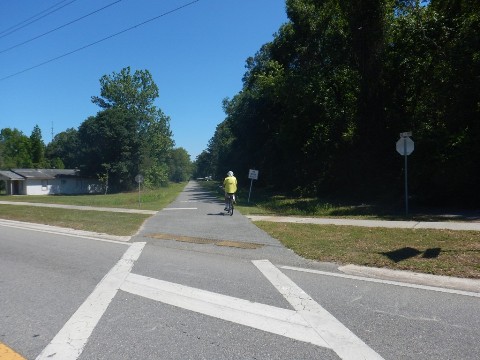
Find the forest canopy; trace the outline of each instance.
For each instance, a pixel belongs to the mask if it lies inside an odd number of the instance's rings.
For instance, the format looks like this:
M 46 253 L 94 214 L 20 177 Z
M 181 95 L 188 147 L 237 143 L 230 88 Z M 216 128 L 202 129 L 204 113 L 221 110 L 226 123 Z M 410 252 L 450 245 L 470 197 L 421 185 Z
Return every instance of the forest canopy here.
M 315 196 L 335 195 L 363 201 L 401 198 L 403 189 L 404 161 L 394 148 L 401 132 L 411 131 L 416 150 L 409 156 L 408 170 L 410 191 L 417 204 L 475 206 L 480 202 L 479 182 L 480 135 L 480 2 L 465 0 L 433 0 L 429 1 L 399 0 L 286 0 L 286 8 L 289 21 L 280 27 L 272 41 L 262 46 L 255 55 L 247 60 L 242 90 L 232 98 L 224 100 L 225 120 L 219 124 L 207 147 L 196 159 L 197 176 L 211 175 L 221 179 L 228 170 L 247 176 L 249 168 L 261 171 L 258 184 L 282 191 Z

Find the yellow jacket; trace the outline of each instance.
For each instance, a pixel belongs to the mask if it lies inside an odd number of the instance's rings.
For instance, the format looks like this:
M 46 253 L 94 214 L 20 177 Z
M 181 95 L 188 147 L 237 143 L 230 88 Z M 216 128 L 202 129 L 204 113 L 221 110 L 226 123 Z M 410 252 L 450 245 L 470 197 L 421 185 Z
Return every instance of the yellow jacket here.
M 225 178 L 223 183 L 225 190 L 226 193 L 236 193 L 237 189 L 237 179 L 233 176 L 229 176 Z

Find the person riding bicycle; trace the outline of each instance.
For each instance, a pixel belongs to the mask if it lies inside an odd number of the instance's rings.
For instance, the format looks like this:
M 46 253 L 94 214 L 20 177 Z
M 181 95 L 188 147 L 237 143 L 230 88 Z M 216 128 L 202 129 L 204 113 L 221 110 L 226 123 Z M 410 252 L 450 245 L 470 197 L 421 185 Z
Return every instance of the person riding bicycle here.
M 224 180 L 223 184 L 225 192 L 225 209 L 223 210 L 227 211 L 229 206 L 229 196 L 235 194 L 237 190 L 237 180 L 232 171 L 228 171 L 227 176 Z

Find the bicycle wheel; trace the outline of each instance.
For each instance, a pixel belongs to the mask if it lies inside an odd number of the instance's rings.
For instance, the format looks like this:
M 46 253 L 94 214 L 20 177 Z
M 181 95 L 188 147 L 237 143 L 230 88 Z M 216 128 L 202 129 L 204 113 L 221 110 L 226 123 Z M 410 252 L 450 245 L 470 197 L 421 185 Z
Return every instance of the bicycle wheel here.
M 230 196 L 229 207 L 229 215 L 231 216 L 233 215 L 234 207 L 233 199 Z

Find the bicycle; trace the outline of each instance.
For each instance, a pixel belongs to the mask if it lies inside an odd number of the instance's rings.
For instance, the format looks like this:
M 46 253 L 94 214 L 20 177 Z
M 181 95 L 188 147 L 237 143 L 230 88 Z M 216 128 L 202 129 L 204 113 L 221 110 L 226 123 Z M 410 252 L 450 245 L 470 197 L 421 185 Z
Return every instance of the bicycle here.
M 232 216 L 233 215 L 235 199 L 235 195 L 233 194 L 228 194 L 228 201 L 226 210 L 228 215 Z

